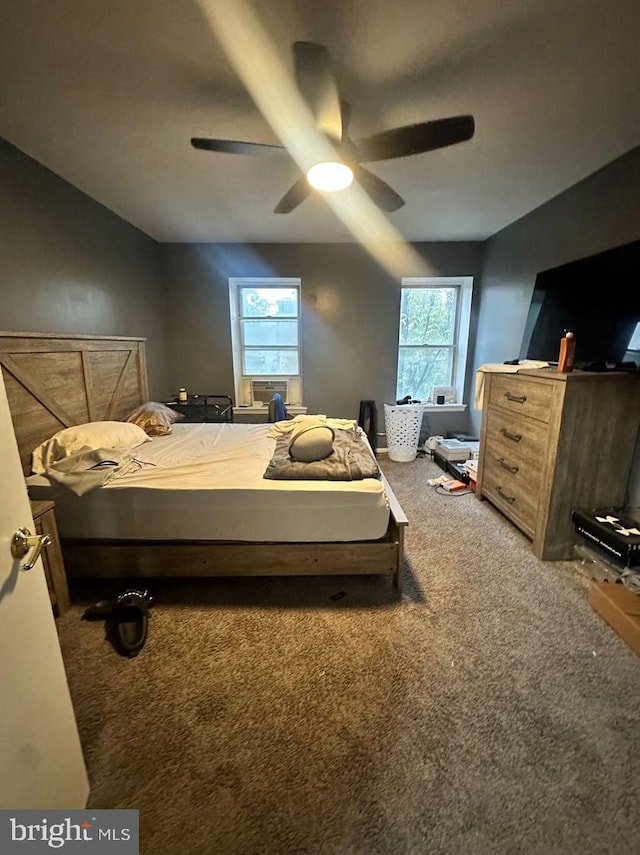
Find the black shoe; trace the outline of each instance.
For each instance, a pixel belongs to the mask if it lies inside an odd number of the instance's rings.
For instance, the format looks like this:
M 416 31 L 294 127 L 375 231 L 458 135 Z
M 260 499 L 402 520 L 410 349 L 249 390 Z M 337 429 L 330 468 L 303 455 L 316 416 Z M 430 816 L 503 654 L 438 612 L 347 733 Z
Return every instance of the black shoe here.
M 81 619 L 87 621 L 93 621 L 104 620 L 110 616 L 117 603 L 116 599 L 102 600 L 87 607 L 84 612 Z M 149 591 L 142 592 L 148 608 L 153 604 L 153 598 Z
M 147 591 L 127 590 L 118 597 L 106 621 L 107 636 L 120 654 L 132 658 L 138 655 L 146 641 L 148 629 L 148 607 L 153 601 Z
M 91 621 L 104 620 L 111 614 L 115 606 L 116 600 L 101 600 L 86 608 L 82 616 L 82 620 Z

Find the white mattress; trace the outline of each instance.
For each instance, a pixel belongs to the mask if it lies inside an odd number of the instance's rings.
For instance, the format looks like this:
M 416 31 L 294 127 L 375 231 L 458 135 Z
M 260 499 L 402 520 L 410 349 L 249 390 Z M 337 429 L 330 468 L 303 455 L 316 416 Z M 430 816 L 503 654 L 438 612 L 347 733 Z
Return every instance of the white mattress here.
M 369 540 L 382 537 L 388 528 L 389 510 L 382 482 L 376 478 L 349 482 L 329 481 L 275 481 L 262 478 L 276 443 L 268 436 L 269 424 L 191 424 L 174 426 L 171 436 L 157 437 L 135 449 L 136 457 L 148 464 L 80 497 L 38 475 L 27 478 L 30 499 L 54 499 L 57 524 L 61 536 L 72 538 L 219 540 L 292 542 Z

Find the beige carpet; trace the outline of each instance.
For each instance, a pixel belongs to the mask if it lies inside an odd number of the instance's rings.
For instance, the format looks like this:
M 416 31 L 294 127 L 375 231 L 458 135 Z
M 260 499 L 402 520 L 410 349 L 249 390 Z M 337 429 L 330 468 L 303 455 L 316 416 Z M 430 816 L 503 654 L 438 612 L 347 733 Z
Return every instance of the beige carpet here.
M 103 625 L 80 621 L 84 603 L 111 591 L 108 587 L 76 592 L 79 599 L 58 625 L 92 788 L 90 807 L 139 809 L 142 853 L 152 855 L 321 853 L 363 855 L 378 853 L 630 853 L 640 852 L 640 659 L 603 623 L 586 602 L 587 574 L 579 562 L 543 563 L 532 557 L 528 541 L 490 506 L 471 495 L 439 496 L 425 481 L 442 472 L 426 459 L 400 464 L 380 461 L 409 519 L 405 595 L 398 601 L 387 578 L 358 577 L 186 581 L 152 586 L 156 597 L 147 645 L 136 660 L 121 659 L 104 639 Z

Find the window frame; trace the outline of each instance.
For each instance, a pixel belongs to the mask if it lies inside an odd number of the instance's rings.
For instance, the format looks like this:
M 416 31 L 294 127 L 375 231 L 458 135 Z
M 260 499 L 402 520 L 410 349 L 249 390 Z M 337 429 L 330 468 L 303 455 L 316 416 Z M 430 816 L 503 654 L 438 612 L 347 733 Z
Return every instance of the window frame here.
M 246 405 L 251 403 L 247 394 L 247 382 L 252 379 L 268 381 L 273 380 L 289 380 L 298 381 L 295 385 L 295 397 L 302 399 L 302 344 L 301 340 L 302 302 L 301 277 L 229 277 L 229 295 L 235 398 L 236 402 Z M 297 316 L 285 318 L 297 321 L 297 342 L 298 374 L 243 374 L 245 348 L 242 320 L 262 320 L 253 316 L 249 317 L 242 314 L 241 295 L 243 289 L 274 289 L 293 288 L 297 290 Z M 294 349 L 287 345 L 284 349 Z M 265 317 L 265 321 L 270 319 Z
M 398 355 L 396 375 L 396 397 L 398 397 L 398 377 L 400 365 L 400 350 L 409 349 L 452 348 L 452 361 L 451 382 L 447 384 L 456 389 L 456 404 L 464 405 L 464 398 L 469 340 L 473 278 L 469 276 L 457 277 L 402 277 L 401 289 L 449 289 L 454 288 L 457 292 L 452 345 L 427 343 L 406 345 L 400 343 L 400 328 L 402 317 L 398 316 Z M 428 402 L 435 405 L 435 401 Z M 402 305 L 402 292 L 400 305 Z

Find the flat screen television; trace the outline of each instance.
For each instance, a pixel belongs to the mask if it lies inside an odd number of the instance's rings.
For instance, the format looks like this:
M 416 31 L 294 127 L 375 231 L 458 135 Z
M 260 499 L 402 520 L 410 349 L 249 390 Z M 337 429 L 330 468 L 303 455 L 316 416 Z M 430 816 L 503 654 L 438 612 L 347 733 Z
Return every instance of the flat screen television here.
M 640 367 L 640 240 L 553 268 L 537 274 L 519 357 L 554 362 L 558 360 L 561 338 L 566 330 L 573 330 L 576 340 L 576 367 L 589 370 L 605 370 Z

